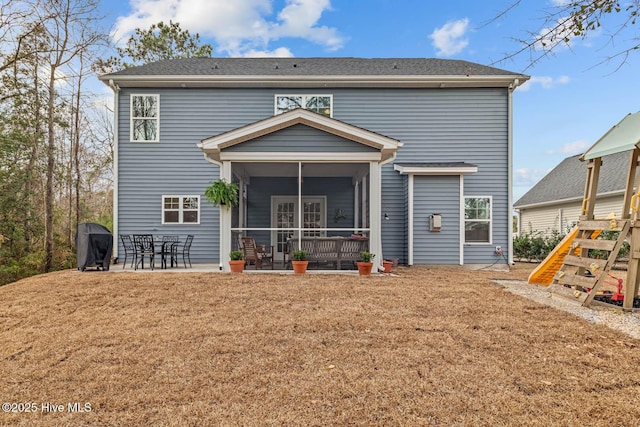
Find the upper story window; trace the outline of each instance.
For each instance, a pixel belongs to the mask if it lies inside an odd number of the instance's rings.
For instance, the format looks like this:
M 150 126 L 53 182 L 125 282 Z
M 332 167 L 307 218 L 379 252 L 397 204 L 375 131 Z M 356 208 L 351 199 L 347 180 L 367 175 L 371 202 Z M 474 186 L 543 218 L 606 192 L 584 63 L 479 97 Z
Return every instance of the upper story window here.
M 162 224 L 199 224 L 200 201 L 200 197 L 196 195 L 194 196 L 189 195 L 187 196 L 172 195 L 168 196 L 162 196 Z
M 332 95 L 314 95 L 292 94 L 285 95 L 275 95 L 275 115 L 279 114 L 298 108 L 303 108 L 324 115 L 328 117 L 332 117 Z
M 159 95 L 141 95 L 131 94 L 131 141 L 136 142 L 159 142 Z
M 492 201 L 490 196 L 472 197 L 465 197 L 465 210 L 464 214 L 465 222 L 465 243 L 491 243 L 492 213 Z

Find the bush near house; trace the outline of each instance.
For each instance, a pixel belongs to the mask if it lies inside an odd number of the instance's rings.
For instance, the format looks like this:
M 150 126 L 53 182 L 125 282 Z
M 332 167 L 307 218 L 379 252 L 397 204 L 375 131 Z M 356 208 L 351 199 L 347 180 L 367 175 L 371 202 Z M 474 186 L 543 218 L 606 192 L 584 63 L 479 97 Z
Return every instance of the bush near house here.
M 560 242 L 565 237 L 566 233 L 562 234 L 556 230 L 553 230 L 550 236 L 543 236 L 542 232 L 535 230 L 516 236 L 513 241 L 514 258 L 517 260 L 531 262 L 538 262 L 544 260 L 548 255 Z M 613 231 L 603 231 L 597 239 L 614 240 L 619 232 Z M 629 251 L 629 243 L 625 241 L 618 255 L 617 259 L 624 259 L 628 257 Z M 608 252 L 593 250 L 592 254 L 603 258 L 607 256 Z

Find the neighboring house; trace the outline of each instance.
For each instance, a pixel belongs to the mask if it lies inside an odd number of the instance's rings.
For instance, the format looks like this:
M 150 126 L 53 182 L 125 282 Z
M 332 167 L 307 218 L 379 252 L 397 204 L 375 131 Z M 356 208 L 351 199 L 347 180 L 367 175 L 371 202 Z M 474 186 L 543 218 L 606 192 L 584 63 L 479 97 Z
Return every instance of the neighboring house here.
M 582 208 L 587 174 L 587 162 L 580 161 L 580 154 L 565 159 L 543 178 L 514 204 L 514 208 L 519 212 L 519 221 L 518 230 L 519 234 L 534 232 L 539 232 L 545 236 L 549 236 L 554 230 L 564 234 L 577 222 L 582 212 Z M 598 185 L 598 194 L 594 213 L 596 218 L 603 218 L 614 212 L 620 219 L 630 159 L 629 151 L 603 156 Z
M 286 239 L 292 235 L 349 236 L 353 233 L 366 235 L 377 262 L 394 257 L 407 264 L 487 264 L 497 261 L 495 246 L 511 249 L 511 215 L 512 91 L 530 77 L 465 61 L 436 59 L 282 58 L 196 58 L 155 62 L 100 77 L 115 93 L 115 136 L 114 235 L 147 232 L 162 234 L 195 234 L 191 260 L 198 262 L 218 262 L 226 270 L 229 252 L 239 234 L 253 235 L 258 243 L 274 244 L 280 260 Z M 239 183 L 241 190 L 240 206 L 232 211 L 215 208 L 204 202 L 203 189 L 219 176 Z

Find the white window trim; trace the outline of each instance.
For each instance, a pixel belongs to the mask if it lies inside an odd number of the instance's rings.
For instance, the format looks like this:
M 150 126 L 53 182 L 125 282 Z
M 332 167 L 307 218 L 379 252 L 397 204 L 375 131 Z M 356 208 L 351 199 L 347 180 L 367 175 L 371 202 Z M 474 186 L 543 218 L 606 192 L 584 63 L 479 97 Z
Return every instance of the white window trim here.
M 465 195 L 463 200 L 461 216 L 463 221 L 464 226 L 462 229 L 462 233 L 465 245 L 474 246 L 488 245 L 492 245 L 493 237 L 493 200 L 492 196 L 488 195 Z M 466 224 L 467 220 L 464 215 L 464 211 L 466 206 L 466 199 L 478 199 L 481 198 L 485 198 L 489 199 L 490 206 L 489 213 L 489 242 L 466 242 Z M 478 221 L 477 219 L 472 221 Z
M 291 94 L 287 93 L 282 93 L 280 94 L 274 94 L 274 116 L 285 113 L 283 112 L 278 112 L 277 101 L 278 97 L 295 97 L 297 96 L 305 98 L 308 97 L 330 97 L 330 113 L 329 117 L 333 117 L 333 94 L 324 94 L 302 93 L 295 93 Z M 307 103 L 303 102 L 303 105 Z
M 201 217 L 201 199 L 199 195 L 161 195 L 161 223 L 169 225 L 199 225 Z M 184 198 L 196 198 L 198 205 L 197 212 L 198 218 L 198 222 L 183 222 L 183 202 Z M 178 222 L 165 222 L 165 198 L 179 198 L 179 206 L 178 211 L 179 213 Z M 176 211 L 172 209 L 168 211 Z
M 130 142 L 139 143 L 152 143 L 160 141 L 160 94 L 132 93 L 130 96 Z M 133 116 L 133 101 L 135 97 L 144 97 L 154 97 L 158 100 L 156 101 L 157 109 L 157 115 L 155 119 L 151 118 L 142 118 Z M 157 123 L 156 140 L 134 140 L 134 119 L 155 120 Z

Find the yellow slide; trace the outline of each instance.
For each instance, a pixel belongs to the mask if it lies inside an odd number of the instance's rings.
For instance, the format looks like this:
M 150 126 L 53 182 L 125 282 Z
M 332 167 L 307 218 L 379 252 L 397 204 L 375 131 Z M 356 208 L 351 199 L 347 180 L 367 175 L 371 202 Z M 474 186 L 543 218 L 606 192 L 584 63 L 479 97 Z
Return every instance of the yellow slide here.
M 562 266 L 565 258 L 569 253 L 573 239 L 577 236 L 579 231 L 577 226 L 571 229 L 571 230 L 555 248 L 554 248 L 540 265 L 533 270 L 529 276 L 528 281 L 530 284 L 534 284 L 548 286 L 552 283 L 556 273 Z M 595 239 L 600 233 L 600 231 L 595 231 L 590 235 L 591 239 Z

